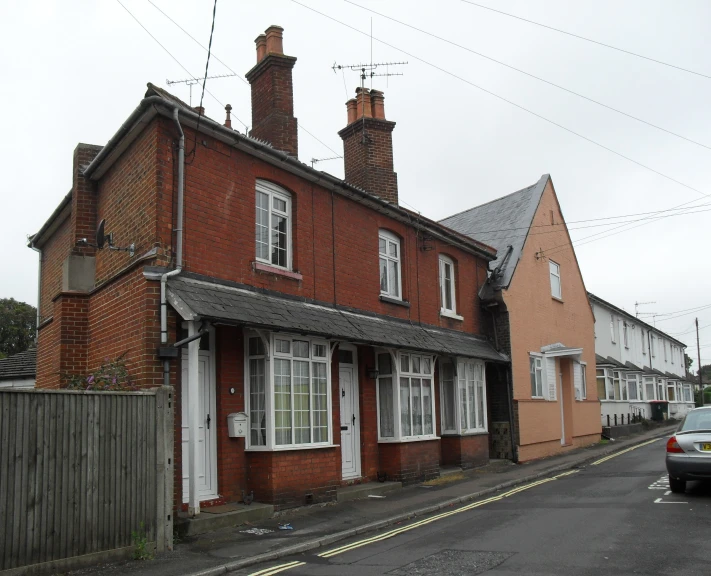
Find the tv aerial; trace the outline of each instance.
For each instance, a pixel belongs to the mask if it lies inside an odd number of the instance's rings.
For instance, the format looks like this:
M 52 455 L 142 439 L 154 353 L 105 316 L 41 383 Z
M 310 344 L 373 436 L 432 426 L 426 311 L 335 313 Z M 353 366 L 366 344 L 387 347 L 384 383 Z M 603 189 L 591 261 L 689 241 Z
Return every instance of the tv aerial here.
M 135 244 L 131 243 L 128 247 L 115 246 L 113 242 L 113 233 L 105 233 L 105 219 L 101 219 L 95 235 L 95 244 L 90 243 L 87 238 L 83 238 L 77 241 L 77 245 L 94 247 L 100 250 L 106 247 L 110 250 L 115 251 L 121 251 L 128 252 L 130 258 L 135 255 Z
M 190 106 L 192 106 L 192 87 L 195 85 L 200 84 L 204 81 L 202 79 L 192 78 L 180 80 L 166 80 L 167 85 L 180 84 L 185 84 L 189 86 L 190 94 Z M 235 73 L 227 74 L 208 76 L 204 80 L 231 77 L 237 76 L 236 72 Z

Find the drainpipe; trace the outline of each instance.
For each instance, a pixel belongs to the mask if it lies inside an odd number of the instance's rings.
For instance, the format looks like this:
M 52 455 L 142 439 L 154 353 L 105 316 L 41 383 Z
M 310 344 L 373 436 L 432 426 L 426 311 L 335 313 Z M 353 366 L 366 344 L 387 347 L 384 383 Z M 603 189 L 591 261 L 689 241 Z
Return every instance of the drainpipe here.
M 39 254 L 38 269 L 37 296 L 37 306 L 36 323 L 35 346 L 37 346 L 38 340 L 38 331 L 40 323 L 41 288 L 42 262 L 42 250 L 36 247 L 32 241 L 28 246 Z
M 167 322 L 167 305 L 166 286 L 167 280 L 171 277 L 179 274 L 182 270 L 183 226 L 184 180 L 184 157 L 185 137 L 179 119 L 179 110 L 176 106 L 173 111 L 173 118 L 180 135 L 178 147 L 178 167 L 177 200 L 176 247 L 175 268 L 161 276 L 160 304 L 161 344 L 167 344 L 168 339 Z M 170 361 L 166 358 L 163 363 L 164 379 L 164 386 L 170 386 L 169 378 Z

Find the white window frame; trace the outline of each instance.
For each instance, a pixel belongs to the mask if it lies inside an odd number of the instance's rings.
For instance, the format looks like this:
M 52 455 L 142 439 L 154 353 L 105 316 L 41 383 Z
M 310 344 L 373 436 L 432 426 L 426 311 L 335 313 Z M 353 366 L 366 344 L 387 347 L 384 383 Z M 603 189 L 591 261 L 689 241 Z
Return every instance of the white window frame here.
M 583 362 L 574 362 L 574 369 L 580 371 L 580 387 L 579 391 L 574 385 L 574 393 L 576 401 L 582 401 L 587 399 L 587 377 L 586 375 L 587 363 Z M 575 374 L 574 376 L 574 383 L 575 381 Z
M 646 335 L 644 329 L 641 329 L 642 349 L 642 354 L 645 355 L 647 354 L 647 346 Z
M 668 361 L 667 350 L 667 344 L 666 340 L 662 340 L 663 349 L 664 355 L 664 361 L 666 362 Z
M 549 259 L 549 275 L 551 286 L 551 293 L 552 297 L 562 300 L 562 283 L 561 278 L 560 265 L 552 260 Z M 558 286 L 558 294 L 555 293 L 554 288 L 553 278 L 557 278 Z
M 380 294 L 383 296 L 400 300 L 402 299 L 402 247 L 400 238 L 388 230 L 380 229 L 378 234 L 379 244 L 379 264 Z M 393 286 L 390 263 L 395 261 L 398 279 L 396 291 L 392 290 Z M 385 269 L 386 275 L 387 289 L 383 291 L 382 284 L 382 269 L 381 265 L 383 260 L 387 263 Z M 393 257 L 390 253 L 390 244 L 394 244 L 397 248 L 397 256 Z M 380 242 L 385 241 L 385 253 L 380 252 Z
M 629 349 L 629 337 L 628 332 L 629 326 L 626 321 L 624 322 L 623 323 L 623 339 L 624 345 L 626 349 Z
M 462 316 L 457 314 L 456 297 L 456 278 L 455 267 L 453 259 L 440 253 L 439 260 L 439 272 L 440 300 L 441 304 L 440 315 L 454 318 L 459 320 L 463 320 Z M 450 293 L 451 307 L 448 308 L 446 304 L 447 298 L 447 288 L 445 282 L 445 275 L 447 266 L 450 270 Z
M 485 363 L 480 360 L 461 358 L 440 361 L 440 396 L 442 433 L 461 436 L 487 433 L 488 427 Z M 444 366 L 450 366 L 453 374 L 453 380 L 449 381 L 454 391 L 452 395 L 454 403 L 454 428 L 445 428 L 445 388 L 447 384 L 442 377 Z M 481 379 L 477 379 L 477 372 L 481 374 Z M 474 407 L 473 414 L 470 408 Z M 473 393 L 473 398 L 469 396 Z
M 268 333 L 253 331 L 245 331 L 244 346 L 245 353 L 244 384 L 245 410 L 249 420 L 248 431 L 245 441 L 245 449 L 252 451 L 274 451 L 310 449 L 333 446 L 332 404 L 331 389 L 331 349 L 329 341 L 319 338 L 280 333 Z M 294 397 L 295 393 L 293 361 L 309 362 L 309 419 L 310 439 L 314 438 L 315 388 L 314 364 L 325 364 L 326 390 L 326 414 L 327 440 L 319 442 L 294 443 L 296 426 Z M 275 391 L 275 360 L 290 360 L 291 369 L 290 398 L 290 419 L 292 444 L 276 444 Z M 265 444 L 253 444 L 251 436 L 252 423 L 251 418 L 251 383 L 250 360 L 264 359 L 266 439 Z M 293 357 L 294 341 L 308 342 L 308 358 Z M 251 338 L 259 338 L 265 351 L 264 355 L 250 356 L 249 347 Z M 289 342 L 289 352 L 278 351 L 277 340 Z M 319 352 L 326 355 L 316 357 L 317 345 Z
M 531 399 L 545 399 L 544 393 L 543 362 L 543 356 L 533 353 L 529 353 L 529 371 L 531 378 Z M 540 390 L 540 394 L 534 394 L 533 388 L 534 382 L 535 381 L 536 393 Z
M 683 387 L 683 394 L 684 402 L 690 403 L 689 402 L 694 402 L 694 396 L 692 388 L 690 384 L 684 384 Z
M 639 386 L 639 379 L 637 374 L 627 373 L 626 377 L 627 395 L 629 402 L 637 401 L 641 401 Z M 631 390 L 634 390 L 634 394 L 635 398 L 632 398 Z
M 656 341 L 654 333 L 650 333 L 650 349 L 651 357 L 654 358 L 656 357 Z
M 677 393 L 678 391 L 677 386 L 675 381 L 667 381 L 666 386 L 667 400 L 670 402 L 678 402 Z M 672 400 L 669 393 L 670 389 L 673 393 L 674 399 Z
M 615 319 L 613 315 L 611 315 L 610 318 L 610 325 L 611 343 L 616 344 L 616 340 Z
M 264 180 L 257 180 L 256 184 L 255 201 L 255 257 L 257 261 L 277 268 L 292 271 L 292 201 L 291 196 L 287 191 L 272 183 Z M 272 220 L 273 216 L 285 218 L 287 223 L 286 230 L 286 252 L 285 265 L 281 265 L 272 261 Z M 259 194 L 265 194 L 268 198 L 268 215 L 267 248 L 268 257 L 259 256 L 259 243 L 257 239 L 258 214 L 260 209 L 257 199 Z M 286 207 L 284 211 L 278 209 L 274 207 L 274 200 L 276 199 L 285 202 Z
M 652 401 L 656 399 L 656 387 L 655 378 L 653 377 L 644 376 L 642 379 L 643 381 L 644 397 L 645 401 Z M 650 398 L 649 391 L 649 386 L 653 387 L 652 388 L 652 394 Z
M 657 396 L 656 400 L 667 400 L 666 393 L 666 386 L 664 380 L 659 377 L 656 381 L 656 389 L 655 391 Z
M 384 443 L 403 442 L 437 439 L 437 426 L 435 408 L 435 384 L 434 380 L 435 368 L 435 355 L 404 350 L 398 351 L 382 349 L 376 349 L 376 365 L 380 362 L 379 354 L 389 354 L 392 365 L 392 374 L 382 374 L 378 364 L 378 375 L 376 383 L 376 389 L 378 432 L 378 442 Z M 401 417 L 401 379 L 409 379 L 409 401 L 412 402 L 413 394 L 413 379 L 430 380 L 430 412 L 432 419 L 432 433 L 425 433 L 425 404 L 422 383 L 420 389 L 420 400 L 422 419 L 422 434 L 412 434 L 415 422 L 414 417 L 414 410 L 410 410 L 410 435 L 404 434 Z M 381 424 L 381 382 L 383 378 L 392 378 L 393 437 L 382 437 Z M 408 357 L 408 371 L 401 370 L 404 355 Z M 414 371 L 416 365 L 412 358 L 416 358 L 419 363 L 419 372 Z

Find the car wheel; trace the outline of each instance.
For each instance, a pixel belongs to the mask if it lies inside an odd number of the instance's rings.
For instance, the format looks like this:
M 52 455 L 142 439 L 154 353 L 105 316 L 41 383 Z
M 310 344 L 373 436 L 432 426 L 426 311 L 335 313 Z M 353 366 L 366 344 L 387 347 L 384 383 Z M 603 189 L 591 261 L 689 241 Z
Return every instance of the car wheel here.
M 673 493 L 684 493 L 686 488 L 686 481 L 674 478 L 669 475 L 669 480 L 670 488 Z

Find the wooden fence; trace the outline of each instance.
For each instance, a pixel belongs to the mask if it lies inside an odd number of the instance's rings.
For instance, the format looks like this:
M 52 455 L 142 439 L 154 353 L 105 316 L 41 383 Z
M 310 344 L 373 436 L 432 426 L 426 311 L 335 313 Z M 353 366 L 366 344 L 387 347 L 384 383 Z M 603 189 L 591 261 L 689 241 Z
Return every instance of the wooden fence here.
M 132 532 L 140 533 L 160 551 L 172 549 L 173 435 L 173 393 L 170 387 L 138 392 L 110 392 L 20 389 L 0 390 L 0 570 L 47 563 L 56 568 L 77 565 L 63 560 L 124 548 L 132 546 Z

